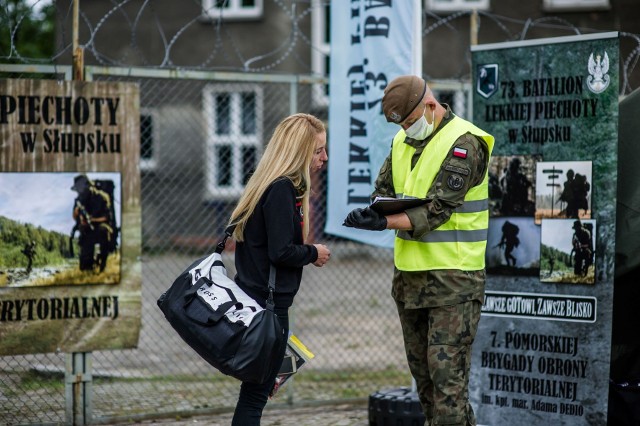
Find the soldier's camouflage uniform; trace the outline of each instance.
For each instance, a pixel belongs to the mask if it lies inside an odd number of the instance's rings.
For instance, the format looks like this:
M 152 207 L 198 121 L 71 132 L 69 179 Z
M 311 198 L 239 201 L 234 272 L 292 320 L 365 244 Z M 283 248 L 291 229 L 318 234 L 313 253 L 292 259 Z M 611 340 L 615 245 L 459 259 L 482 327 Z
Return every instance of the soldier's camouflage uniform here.
M 475 417 L 468 399 L 468 387 L 471 347 L 476 334 L 485 287 L 485 271 L 437 270 L 407 272 L 394 268 L 392 294 L 398 309 L 409 367 L 417 385 L 418 394 L 429 425 L 476 425 Z M 406 211 L 413 226 L 412 236 L 417 239 L 449 220 L 453 210 L 462 204 L 467 191 L 482 181 L 487 170 L 488 156 L 485 142 L 469 134 L 460 137 L 452 148 L 427 195 L 432 202 Z M 380 169 L 372 196 L 395 196 L 392 177 L 390 153 Z M 413 169 L 424 148 L 438 131 L 454 117 L 447 105 L 447 110 L 443 120 L 431 136 L 424 141 L 417 141 L 407 137 L 404 142 L 417 149 L 411 161 Z M 453 174 L 465 180 L 462 188 L 453 189 L 448 186 L 448 178 Z M 467 150 L 467 157 L 463 159 L 453 156 L 453 147 L 459 147 Z
M 79 204 L 83 206 L 88 217 L 79 226 L 80 235 L 79 240 L 80 251 L 79 258 L 79 268 L 84 271 L 91 270 L 97 265 L 102 273 L 106 266 L 106 260 L 109 253 L 108 247 L 111 247 L 114 231 L 108 220 L 111 216 L 110 208 L 111 204 L 110 197 L 103 191 L 96 188 L 93 184 L 89 184 L 87 191 L 79 195 L 74 202 L 74 211 Z M 100 244 L 100 252 L 96 259 L 95 248 L 96 244 Z M 90 225 L 88 221 L 94 222 Z

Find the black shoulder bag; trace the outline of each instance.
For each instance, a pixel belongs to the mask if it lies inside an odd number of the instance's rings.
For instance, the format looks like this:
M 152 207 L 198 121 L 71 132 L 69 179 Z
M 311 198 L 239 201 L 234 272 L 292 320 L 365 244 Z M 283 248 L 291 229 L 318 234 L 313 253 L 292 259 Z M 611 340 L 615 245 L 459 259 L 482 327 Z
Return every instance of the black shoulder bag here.
M 228 276 L 221 257 L 227 240 L 234 229 L 230 227 L 225 231 L 226 235 L 218 244 L 214 254 L 197 260 L 178 276 L 168 290 L 161 295 L 157 302 L 165 317 L 186 343 L 210 364 L 223 373 L 245 382 L 264 383 L 270 373 L 279 366 L 283 359 L 276 356 L 288 337 L 274 312 L 275 267 L 270 264 L 269 287 L 269 295 L 264 309 L 233 282 Z

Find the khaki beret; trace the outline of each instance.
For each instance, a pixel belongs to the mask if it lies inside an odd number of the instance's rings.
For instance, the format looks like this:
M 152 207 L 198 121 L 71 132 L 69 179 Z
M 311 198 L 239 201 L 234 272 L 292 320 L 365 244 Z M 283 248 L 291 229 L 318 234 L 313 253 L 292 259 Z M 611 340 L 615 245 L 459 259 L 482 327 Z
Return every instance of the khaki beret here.
M 422 78 L 411 75 L 407 75 L 398 77 L 391 81 L 384 90 L 384 94 L 382 100 L 382 109 L 387 121 L 397 123 L 403 122 L 420 103 L 426 91 L 427 84 Z

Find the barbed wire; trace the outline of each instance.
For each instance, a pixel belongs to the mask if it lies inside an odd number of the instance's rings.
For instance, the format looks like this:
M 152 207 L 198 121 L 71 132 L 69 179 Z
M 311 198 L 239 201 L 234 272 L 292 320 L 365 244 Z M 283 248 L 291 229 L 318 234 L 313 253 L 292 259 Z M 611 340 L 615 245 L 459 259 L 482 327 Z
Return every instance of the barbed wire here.
M 88 15 L 88 9 L 83 10 L 80 2 L 81 33 L 86 37 L 78 42 L 85 52 L 85 63 L 95 63 L 105 66 L 139 66 L 162 68 L 185 68 L 203 70 L 221 70 L 247 72 L 282 72 L 287 59 L 294 60 L 302 73 L 314 72 L 310 59 L 312 51 L 324 51 L 318 46 L 314 46 L 313 37 L 304 31 L 311 31 L 310 26 L 302 27 L 301 22 L 310 17 L 315 7 L 324 8 L 330 1 L 292 0 L 264 0 L 264 10 L 272 10 L 275 4 L 279 17 L 289 21 L 278 24 L 288 29 L 282 41 L 275 46 L 266 43 L 264 52 L 247 54 L 248 47 L 234 32 L 234 22 L 227 20 L 222 10 L 203 10 L 202 0 L 191 0 L 190 7 L 196 6 L 194 14 L 178 25 L 178 29 L 171 33 L 167 28 L 176 28 L 175 16 L 159 13 L 160 6 L 158 0 L 110 0 L 108 9 L 97 19 Z M 0 12 L 0 43 L 0 62 L 16 62 L 26 64 L 60 64 L 65 60 L 69 61 L 72 49 L 71 38 L 66 32 L 71 27 L 73 2 L 69 0 L 67 6 L 62 0 L 55 3 L 55 19 L 60 28 L 53 54 L 48 58 L 30 57 L 19 49 L 22 28 L 29 17 L 36 16 L 53 0 L 27 0 L 21 13 L 15 10 L 15 2 L 7 2 Z M 590 34 L 605 31 L 578 27 L 562 17 L 548 16 L 523 20 L 499 15 L 486 11 L 479 11 L 477 17 L 477 35 L 480 40 L 490 32 L 493 24 L 504 36 L 501 42 L 525 40 L 534 28 L 564 32 L 568 35 Z M 463 47 L 464 58 L 449 58 L 462 66 L 451 78 L 461 80 L 470 79 L 470 41 L 467 37 L 472 11 L 462 11 L 442 16 L 427 10 L 423 10 L 423 41 L 438 40 L 437 30 L 444 27 L 455 34 L 447 39 L 450 44 L 453 39 Z M 620 95 L 630 93 L 640 81 L 640 76 L 632 78 L 640 57 L 640 35 L 619 29 L 621 40 L 621 74 Z M 192 44 L 190 29 L 201 29 L 205 11 L 211 28 L 210 48 L 202 58 L 191 58 L 194 63 L 176 63 L 175 53 L 179 46 Z M 151 61 L 152 52 L 141 44 L 140 35 L 150 22 L 157 31 L 156 37 L 161 43 L 164 51 L 159 60 Z M 98 40 L 105 39 L 114 42 L 114 37 L 109 37 L 113 30 L 122 31 L 123 22 L 130 34 L 127 46 L 109 46 L 103 49 L 98 46 Z M 249 47 L 254 50 L 261 45 L 258 39 Z M 121 57 L 116 58 L 108 56 L 123 50 Z M 303 55 L 305 48 L 309 53 Z M 491 37 L 496 38 L 493 30 Z

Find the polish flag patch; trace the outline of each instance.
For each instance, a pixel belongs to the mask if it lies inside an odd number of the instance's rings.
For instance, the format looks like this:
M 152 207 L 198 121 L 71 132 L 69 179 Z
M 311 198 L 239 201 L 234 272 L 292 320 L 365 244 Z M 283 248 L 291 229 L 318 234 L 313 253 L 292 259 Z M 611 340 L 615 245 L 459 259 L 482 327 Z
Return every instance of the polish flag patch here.
M 453 154 L 455 157 L 464 158 L 462 159 L 467 158 L 467 150 L 462 148 L 456 147 L 455 147 L 453 151 Z

